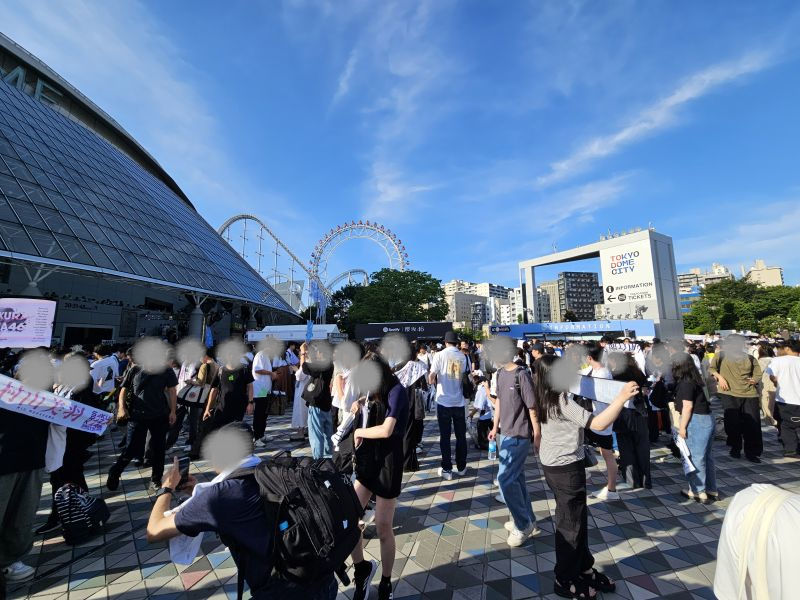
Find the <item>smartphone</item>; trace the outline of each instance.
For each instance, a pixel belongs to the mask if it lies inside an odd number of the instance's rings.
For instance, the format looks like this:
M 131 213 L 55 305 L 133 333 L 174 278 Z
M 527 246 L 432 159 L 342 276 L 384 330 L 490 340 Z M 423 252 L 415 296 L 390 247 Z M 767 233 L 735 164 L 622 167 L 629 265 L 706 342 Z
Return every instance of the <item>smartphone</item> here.
M 183 485 L 188 481 L 190 462 L 189 456 L 183 456 L 179 458 L 178 466 L 181 477 L 178 486 L 179 487 Z

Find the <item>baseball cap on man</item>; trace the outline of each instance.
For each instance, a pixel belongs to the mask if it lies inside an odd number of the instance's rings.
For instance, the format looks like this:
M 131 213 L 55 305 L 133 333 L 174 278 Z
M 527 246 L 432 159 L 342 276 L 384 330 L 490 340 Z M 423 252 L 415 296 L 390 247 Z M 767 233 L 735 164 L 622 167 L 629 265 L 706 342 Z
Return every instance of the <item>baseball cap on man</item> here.
M 444 339 L 445 343 L 452 344 L 458 344 L 459 340 L 457 334 L 453 331 L 449 331 L 445 333 Z

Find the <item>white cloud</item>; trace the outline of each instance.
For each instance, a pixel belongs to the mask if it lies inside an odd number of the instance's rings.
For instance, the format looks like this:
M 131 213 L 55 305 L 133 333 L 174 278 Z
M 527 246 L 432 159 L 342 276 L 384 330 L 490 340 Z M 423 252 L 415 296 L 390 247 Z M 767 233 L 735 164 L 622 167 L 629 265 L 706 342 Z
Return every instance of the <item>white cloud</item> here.
M 372 165 L 372 176 L 366 184 L 367 201 L 364 216 L 369 219 L 387 220 L 391 223 L 418 221 L 420 216 L 418 212 L 424 205 L 424 199 L 419 196 L 438 187 L 434 185 L 407 182 L 405 175 L 392 165 L 385 163 L 377 162 Z
M 350 83 L 353 76 L 358 58 L 357 50 L 354 48 L 350 53 L 347 61 L 338 81 L 337 89 L 332 100 L 332 105 L 336 104 L 347 95 L 350 89 Z
M 750 74 L 764 70 L 770 63 L 770 55 L 765 52 L 747 54 L 736 60 L 715 65 L 698 72 L 686 79 L 670 94 L 636 114 L 625 127 L 613 133 L 593 138 L 581 146 L 576 152 L 564 159 L 551 164 L 550 172 L 538 178 L 537 183 L 542 187 L 546 187 L 569 178 L 586 169 L 593 161 L 613 154 L 645 137 L 674 124 L 679 108 L 688 103 L 712 92 L 716 89 Z
M 775 202 L 751 202 L 740 210 L 732 206 L 724 211 L 724 216 L 718 213 L 706 219 L 710 226 L 708 233 L 674 240 L 677 265 L 687 268 L 694 267 L 708 268 L 712 262 L 724 263 L 738 275 L 740 265 L 744 265 L 746 269 L 759 257 L 771 265 L 781 266 L 787 270 L 792 282 L 797 283 L 800 278 L 800 271 L 797 267 L 797 249 L 800 245 L 800 230 L 797 226 L 800 221 L 800 198 L 791 200 Z M 735 219 L 740 214 L 742 219 Z

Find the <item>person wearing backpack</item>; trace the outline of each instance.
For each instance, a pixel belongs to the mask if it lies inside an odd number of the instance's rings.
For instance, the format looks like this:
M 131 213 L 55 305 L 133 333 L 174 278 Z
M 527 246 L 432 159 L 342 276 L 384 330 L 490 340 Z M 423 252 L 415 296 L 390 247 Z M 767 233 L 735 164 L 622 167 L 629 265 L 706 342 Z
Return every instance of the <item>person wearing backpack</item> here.
M 181 490 L 192 494 L 192 498 L 176 509 L 170 510 L 171 502 L 181 480 L 177 459 L 164 478 L 164 486 L 158 493 L 147 526 L 147 540 L 151 543 L 169 540 L 183 535 L 194 538 L 207 531 L 216 532 L 230 550 L 241 576 L 238 596 L 241 600 L 243 584 L 247 582 L 253 600 L 335 600 L 338 586 L 332 572 L 317 579 L 301 583 L 280 575 L 279 532 L 283 526 L 278 508 L 279 503 L 266 502 L 259 481 L 259 471 L 267 464 L 252 456 L 253 449 L 252 434 L 247 426 L 240 423 L 231 423 L 210 434 L 207 439 L 214 446 L 212 435 L 217 437 L 217 444 L 237 451 L 221 460 L 208 457 L 218 475 L 212 484 L 204 483 L 202 493 L 194 492 L 197 482 L 191 475 Z M 203 446 L 204 457 L 207 457 L 207 445 Z
M 308 406 L 308 425 L 309 441 L 314 459 L 331 458 L 333 454 L 331 440 L 333 433 L 333 424 L 331 412 L 332 403 L 331 386 L 333 378 L 333 369 L 332 354 L 329 344 L 318 341 L 314 341 L 309 344 L 305 357 L 301 358 L 301 370 L 308 378 L 302 393 L 302 398 Z
M 498 349 L 497 360 L 504 365 L 497 373 L 497 401 L 493 427 L 488 436 L 489 440 L 498 440 L 498 450 L 499 468 L 497 478 L 500 490 L 511 517 L 505 526 L 508 533 L 507 544 L 512 547 L 521 546 L 531 537 L 540 533 L 532 507 L 525 474 L 525 464 L 531 449 L 531 441 L 538 441 L 540 430 L 534 414 L 534 390 L 532 378 L 528 369 L 514 362 L 513 347 L 508 343 L 507 348 Z
M 404 437 L 409 416 L 409 402 L 406 390 L 379 354 L 371 353 L 366 355 L 359 367 L 363 369 L 367 362 L 377 366 L 381 376 L 379 387 L 362 406 L 360 401 L 353 404 L 350 412 L 360 413 L 362 426 L 353 431 L 354 454 L 355 490 L 363 508 L 374 494 L 377 498 L 375 513 L 375 524 L 380 543 L 382 575 L 378 589 L 378 600 L 392 600 L 391 576 L 395 555 L 395 541 L 393 529 L 394 514 L 402 483 L 404 456 Z M 362 539 L 352 553 L 355 588 L 352 600 L 367 600 L 370 595 L 372 578 L 377 570 L 377 562 L 364 559 Z M 359 373 L 354 373 L 355 381 L 360 379 Z
M 744 336 L 733 334 L 725 338 L 722 351 L 715 354 L 709 366 L 709 372 L 716 379 L 718 387 L 718 395 L 723 405 L 725 429 L 731 457 L 740 459 L 743 448 L 746 459 L 753 463 L 761 463 L 760 456 L 763 450 L 763 442 L 760 424 L 760 403 L 758 385 L 763 375 L 762 369 L 757 360 L 746 352 Z

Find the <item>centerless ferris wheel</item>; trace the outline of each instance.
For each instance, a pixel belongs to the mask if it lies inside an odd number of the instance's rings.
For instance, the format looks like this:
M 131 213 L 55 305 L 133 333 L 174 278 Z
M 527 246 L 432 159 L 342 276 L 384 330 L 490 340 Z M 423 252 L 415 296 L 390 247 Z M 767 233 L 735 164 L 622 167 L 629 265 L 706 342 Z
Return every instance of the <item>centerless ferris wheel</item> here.
M 334 283 L 338 283 L 348 271 L 329 280 L 328 271 L 328 262 L 339 247 L 345 242 L 355 239 L 367 239 L 379 245 L 384 251 L 387 257 L 390 269 L 403 271 L 410 265 L 409 256 L 402 242 L 389 228 L 374 222 L 359 220 L 337 226 L 324 235 L 316 245 L 311 255 L 310 268 L 312 274 L 320 281 Z

